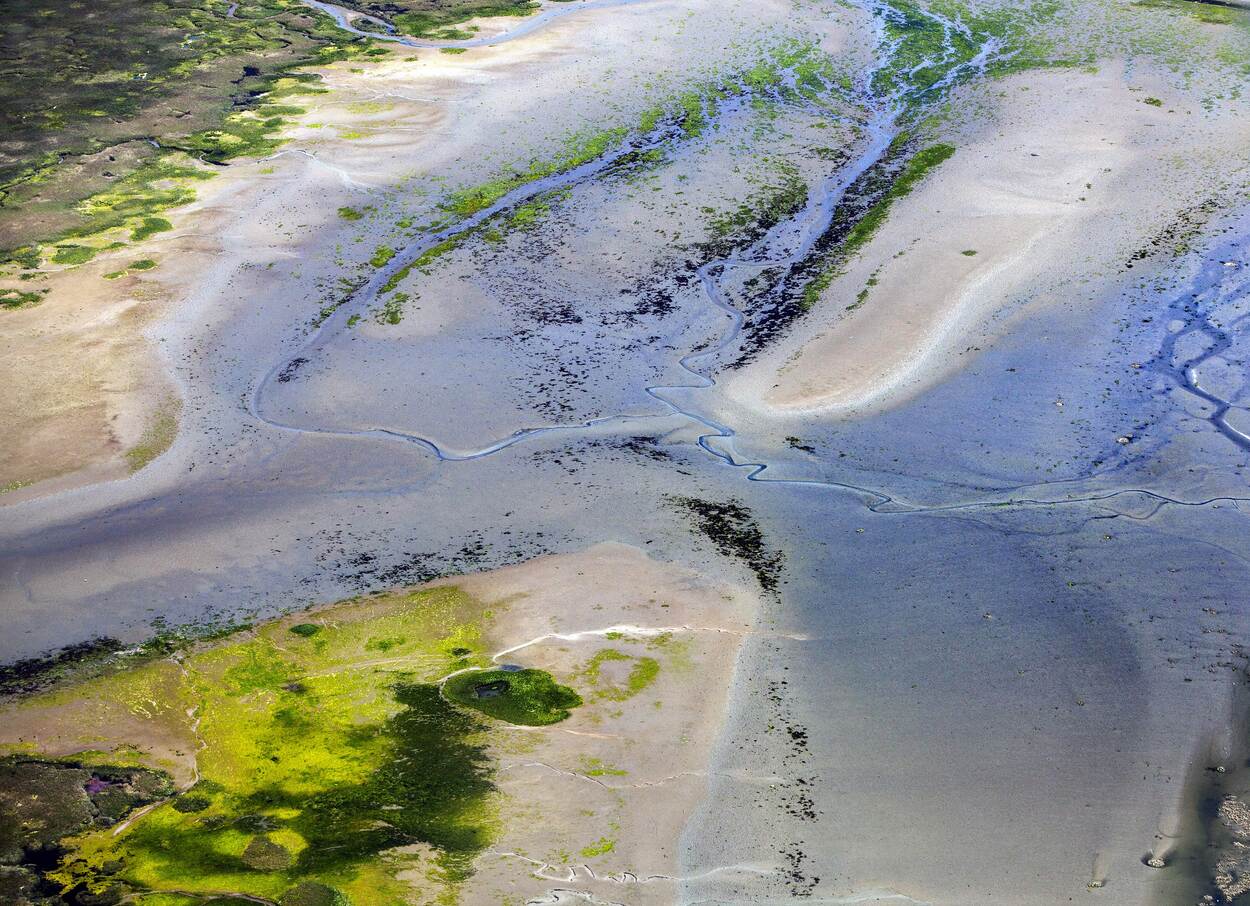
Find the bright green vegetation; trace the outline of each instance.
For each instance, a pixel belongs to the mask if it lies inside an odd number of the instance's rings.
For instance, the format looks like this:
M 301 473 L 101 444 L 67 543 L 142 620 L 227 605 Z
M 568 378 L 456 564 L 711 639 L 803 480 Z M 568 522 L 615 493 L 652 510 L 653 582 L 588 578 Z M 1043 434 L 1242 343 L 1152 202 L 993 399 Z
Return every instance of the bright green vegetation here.
M 104 279 L 116 279 L 127 276 L 134 272 L 140 272 L 156 268 L 158 264 L 155 260 L 149 259 L 140 259 L 131 263 L 124 269 L 104 274 Z
M 585 858 L 591 858 L 612 852 L 615 848 L 615 841 L 607 837 L 601 837 L 598 841 L 582 849 L 579 853 Z
M 550 211 L 550 205 L 544 199 L 537 198 L 518 206 L 511 213 L 508 220 L 510 226 L 521 229 L 530 229 L 537 225 Z
M 347 33 L 297 0 L 240 0 L 232 17 L 224 0 L 165 0 L 159 3 L 119 0 L 33 0 L 6 10 L 5 53 L 0 65 L 0 251 L 0 259 L 27 267 L 39 266 L 39 247 L 126 226 L 138 241 L 170 226 L 160 213 L 195 197 L 186 180 L 209 175 L 192 160 L 215 162 L 266 153 L 277 146 L 277 130 L 301 109 L 279 102 L 286 96 L 314 89 L 315 75 L 295 72 L 298 67 L 387 52 Z
M 0 310 L 15 310 L 32 307 L 39 304 L 49 290 L 24 291 L 11 288 L 1 288 L 0 293 Z
M 790 96 L 794 93 L 822 105 L 827 103 L 830 91 L 848 93 L 852 89 L 848 71 L 839 69 L 835 61 L 816 44 L 792 39 L 784 41 L 770 49 L 762 60 L 743 74 L 743 83 L 756 93 L 781 88 L 784 96 Z M 792 78 L 792 83 L 786 79 L 787 74 Z
M 571 709 L 581 705 L 583 700 L 573 689 L 557 684 L 550 674 L 535 668 L 511 671 L 501 670 L 471 671 L 458 674 L 447 679 L 443 686 L 444 695 L 453 702 L 479 711 L 491 717 L 515 724 L 531 726 L 544 726 L 561 721 L 569 717 Z
M 881 269 L 879 266 L 865 282 L 865 286 L 858 293 L 855 301 L 846 307 L 846 311 L 853 311 L 863 306 L 866 302 L 873 288 L 879 284 L 879 274 Z
M 826 91 L 828 80 L 835 80 L 832 61 L 815 44 L 789 40 L 768 51 L 762 61 L 746 72 L 700 84 L 643 113 L 636 127 L 618 127 L 572 135 L 565 140 L 563 150 L 549 159 L 537 160 L 514 167 L 512 172 L 490 181 L 453 192 L 443 206 L 444 210 L 460 217 L 469 217 L 492 206 L 516 189 L 538 180 L 567 172 L 601 157 L 630 137 L 650 134 L 665 121 L 676 122 L 686 137 L 691 138 L 701 135 L 716 112 L 718 102 L 725 99 L 724 86 L 739 80 L 747 91 L 758 93 L 780 88 L 787 92 L 795 90 L 785 83 L 787 74 L 792 75 L 800 91 Z
M 173 230 L 172 222 L 162 217 L 144 217 L 140 222 L 131 232 L 131 241 L 140 242 L 159 232 Z
M 866 244 L 884 222 L 894 202 L 910 194 L 919 183 L 934 169 L 953 155 L 956 149 L 951 144 L 939 143 L 923 148 L 912 156 L 883 198 L 878 201 L 850 232 L 843 246 L 844 254 L 853 255 Z M 906 136 L 902 136 L 899 142 L 906 141 Z
M 822 293 L 842 271 L 845 263 L 865 246 L 884 223 L 894 202 L 910 194 L 930 172 L 952 156 L 956 149 L 951 144 L 939 143 L 924 148 L 912 155 L 884 194 L 850 230 L 830 261 L 804 289 L 802 299 L 804 307 L 809 308 L 817 303 Z M 895 142 L 891 153 L 901 153 L 909 138 L 903 134 Z M 867 293 L 856 301 L 861 304 Z
M 340 276 L 336 286 L 328 300 L 319 310 L 318 315 L 314 320 L 314 326 L 320 325 L 352 297 L 367 281 L 367 277 L 360 275 L 353 276 Z
M 57 247 L 52 259 L 53 263 L 75 265 L 84 263 L 92 259 L 97 252 L 97 248 L 71 244 L 67 244 Z
M 91 240 L 91 246 L 65 244 L 58 247 L 51 261 L 61 264 L 78 264 L 90 259 L 98 249 L 111 246 L 118 236 L 129 234 L 130 238 L 143 237 L 171 226 L 166 219 L 158 217 L 154 213 L 187 203 L 195 198 L 194 183 L 209 178 L 209 174 L 178 155 L 167 155 L 144 164 L 127 176 L 118 180 L 107 190 L 93 195 L 79 202 L 74 209 L 81 225 L 65 231 L 62 237 Z M 40 254 L 37 248 L 31 252 L 37 265 Z M 66 250 L 86 249 L 90 252 L 72 251 L 67 255 Z
M 403 33 L 417 37 L 427 37 L 442 40 L 462 40 L 472 37 L 473 32 L 454 27 L 470 19 L 500 16 L 527 16 L 538 9 L 538 4 L 529 0 L 347 0 L 342 4 L 394 25 Z
M 953 32 L 950 36 L 952 56 L 947 60 L 945 42 L 948 37 L 940 22 L 925 14 L 922 7 L 910 0 L 891 0 L 888 4 L 891 14 L 881 16 L 887 39 L 893 42 L 894 50 L 888 65 L 875 75 L 872 89 L 882 94 L 904 92 L 907 101 L 914 103 L 927 99 L 932 89 L 956 66 L 973 59 L 987 33 L 971 22 L 967 10 L 956 3 L 944 2 L 929 4 L 935 12 L 960 19 L 971 26 L 969 33 Z
M 445 47 L 440 49 L 441 53 L 449 55 L 458 55 L 466 52 L 466 48 L 456 47 Z
M 396 292 L 384 301 L 381 307 L 377 310 L 375 319 L 378 323 L 394 325 L 399 324 L 402 320 L 404 308 L 410 297 L 406 292 Z
M 410 264 L 404 267 L 390 278 L 379 292 L 384 294 L 392 291 L 414 270 L 420 273 L 428 273 L 428 269 L 437 259 L 458 247 L 465 237 L 462 233 L 436 244 L 428 249 Z
M 603 156 L 607 150 L 623 141 L 629 131 L 622 127 L 573 137 L 566 141 L 565 151 L 551 159 L 532 162 L 526 167 L 482 184 L 454 192 L 443 206 L 445 210 L 461 217 L 468 217 L 490 207 L 519 187 L 540 179 L 563 173 Z
M 388 246 L 381 246 L 376 249 L 374 254 L 369 261 L 370 265 L 375 268 L 380 268 L 386 265 L 393 258 L 396 253 L 394 249 Z
M 592 777 L 615 776 L 628 776 L 628 771 L 612 766 L 595 757 L 587 756 L 583 758 L 581 772 L 586 775 Z
M 177 433 L 177 425 L 178 405 L 173 402 L 167 402 L 154 413 L 138 443 L 125 453 L 129 468 L 132 473 L 143 468 L 167 450 L 172 445 Z
M 1138 0 L 1130 4 L 1068 4 L 1052 0 L 1031 0 L 975 10 L 962 0 L 933 0 L 928 7 L 968 27 L 971 36 L 955 38 L 956 55 L 946 66 L 968 60 L 981 40 L 992 37 L 1000 47 L 986 69 L 990 76 L 1002 76 L 1039 67 L 1087 67 L 1100 59 L 1145 57 L 1170 69 L 1184 86 L 1198 88 L 1208 96 L 1203 104 L 1240 97 L 1245 77 L 1250 74 L 1250 61 L 1245 53 L 1246 31 L 1250 29 L 1250 10 L 1198 0 Z M 901 14 L 895 22 L 886 24 L 889 35 L 899 41 L 898 55 L 877 83 L 883 91 L 906 86 L 910 104 L 935 99 L 931 89 L 941 74 L 938 67 L 925 67 L 914 73 L 909 72 L 941 44 L 941 26 L 924 19 L 915 0 L 889 0 L 890 6 Z
M 343 219 L 350 221 L 359 221 L 363 216 L 363 212 L 354 208 L 346 206 L 338 208 L 338 215 Z
M 430 247 L 409 264 L 404 266 L 391 276 L 379 291 L 379 296 L 395 293 L 388 298 L 382 300 L 382 304 L 373 313 L 374 320 L 379 323 L 395 325 L 401 322 L 405 305 L 410 299 L 409 293 L 394 292 L 400 284 L 414 271 L 421 274 L 428 274 L 436 261 L 444 255 L 455 249 L 468 237 L 469 233 L 459 233 Z M 395 254 L 393 251 L 384 264 Z
M 1164 9 L 1187 15 L 1203 23 L 1213 25 L 1250 24 L 1250 12 L 1228 5 L 1219 5 L 1192 0 L 1136 0 L 1134 6 Z
M 489 665 L 482 651 L 483 626 L 494 617 L 459 589 L 445 587 L 344 602 L 308 621 L 280 620 L 209 643 L 185 648 L 177 664 L 166 657 L 103 673 L 35 696 L 22 706 L 43 709 L 42 726 L 61 736 L 78 734 L 98 752 L 94 763 L 143 765 L 160 759 L 144 738 L 110 737 L 138 713 L 152 721 L 152 740 L 183 739 L 174 748 L 196 753 L 199 781 L 135 819 L 123 834 L 90 827 L 61 840 L 67 855 L 44 873 L 49 883 L 101 897 L 100 903 L 126 898 L 145 904 L 201 901 L 226 894 L 294 904 L 385 906 L 407 901 L 410 888 L 400 874 L 423 878 L 434 895 L 422 902 L 448 903 L 498 829 L 490 745 L 493 719 L 540 726 L 562 719 L 582 700 L 543 671 L 474 671 L 440 682 L 450 672 Z M 509 683 L 503 694 L 480 700 L 474 685 L 500 679 Z
M 1155 97 L 1147 97 L 1142 100 L 1145 104 L 1156 107 L 1162 107 L 1164 102 L 1160 99 Z
M 653 684 L 660 671 L 659 661 L 651 657 L 630 655 L 613 648 L 604 648 L 595 653 L 577 676 L 591 689 L 590 695 L 593 699 L 620 702 L 631 699 Z M 630 665 L 623 677 L 611 670 L 609 665 L 626 665 Z
M 1051 27 L 1057 23 L 1064 6 L 1054 0 L 1036 0 L 975 11 L 960 0 L 935 0 L 926 6 L 934 12 L 964 26 L 967 33 L 956 30 L 949 35 L 951 56 L 944 59 L 946 35 L 940 22 L 924 14 L 922 6 L 912 0 L 887 0 L 893 14 L 881 17 L 887 36 L 896 46 L 889 63 L 874 79 L 873 90 L 885 94 L 901 92 L 905 103 L 917 112 L 920 106 L 937 98 L 936 87 L 954 68 L 972 61 L 987 40 L 996 40 L 999 49 L 985 70 L 991 75 L 1000 76 L 1037 67 L 1085 65 L 1092 60 L 1086 52 L 1074 53 L 1058 47 L 1051 35 Z M 975 70 L 965 70 L 960 79 L 971 77 Z

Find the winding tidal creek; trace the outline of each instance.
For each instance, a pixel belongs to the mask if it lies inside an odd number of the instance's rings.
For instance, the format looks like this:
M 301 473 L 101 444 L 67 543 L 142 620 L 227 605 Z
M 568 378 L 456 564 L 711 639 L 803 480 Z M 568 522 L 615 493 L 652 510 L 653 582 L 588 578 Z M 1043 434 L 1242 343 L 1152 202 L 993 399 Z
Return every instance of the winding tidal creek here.
M 1225 78 L 1250 24 L 1239 10 L 1197 16 L 1185 4 L 970 4 L 861 0 L 846 5 L 593 0 L 478 20 L 452 37 L 406 36 L 392 10 L 301 1 L 349 35 L 373 39 L 388 55 L 327 65 L 276 152 L 227 166 L 156 247 L 150 281 L 172 301 L 145 329 L 181 400 L 173 446 L 133 475 L 14 502 L 0 525 L 6 691 L 1 792 L 29 783 L 78 803 L 60 835 L 18 840 L 4 870 L 54 903 L 271 903 L 849 903 L 1046 906 L 1088 897 L 1115 904 L 1240 903 L 1246 778 L 1247 382 L 1244 357 L 1250 267 L 1243 101 Z

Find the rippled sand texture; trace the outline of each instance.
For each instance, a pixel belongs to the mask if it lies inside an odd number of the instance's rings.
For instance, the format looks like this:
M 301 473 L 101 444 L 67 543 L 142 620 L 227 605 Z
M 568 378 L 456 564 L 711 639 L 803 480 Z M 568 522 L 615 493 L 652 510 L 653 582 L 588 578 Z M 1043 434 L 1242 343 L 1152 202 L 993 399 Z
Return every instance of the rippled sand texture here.
M 162 267 L 101 291 L 87 289 L 96 262 L 55 276 L 43 318 L 149 291 L 161 310 L 132 326 L 124 362 L 166 367 L 182 401 L 173 447 L 124 481 L 24 488 L 4 498 L 0 656 L 11 660 L 104 634 L 136 643 L 160 624 L 211 626 L 439 578 L 509 612 L 507 636 L 491 640 L 573 685 L 608 633 L 626 633 L 641 653 L 657 630 L 689 641 L 689 660 L 621 714 L 573 717 L 500 754 L 511 810 L 460 892 L 461 902 L 1052 904 L 1078 900 L 1173 906 L 1225 895 L 1216 877 L 1241 825 L 1212 823 L 1211 797 L 1247 795 L 1237 764 L 1246 626 L 1245 464 L 1250 445 L 1243 354 L 1249 273 L 1245 186 L 1250 129 L 1241 83 L 1250 54 L 1250 20 L 1237 10 L 1198 15 L 1189 0 L 1046 5 L 641 1 L 587 4 L 515 32 L 493 23 L 462 54 L 397 43 L 383 60 L 333 64 L 276 155 L 227 167 L 158 241 Z M 124 400 L 159 398 L 165 386 L 149 375 Z M 119 476 L 119 460 L 87 450 L 82 460 Z M 628 772 L 592 774 L 584 757 Z

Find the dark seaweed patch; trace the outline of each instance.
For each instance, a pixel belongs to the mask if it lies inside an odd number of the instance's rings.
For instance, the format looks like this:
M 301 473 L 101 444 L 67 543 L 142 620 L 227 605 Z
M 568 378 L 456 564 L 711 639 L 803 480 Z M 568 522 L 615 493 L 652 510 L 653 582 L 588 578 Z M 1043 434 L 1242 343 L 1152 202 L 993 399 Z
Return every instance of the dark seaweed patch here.
M 52 684 L 69 669 L 86 661 L 98 659 L 114 653 L 123 648 L 122 642 L 107 636 L 64 647 L 55 653 L 39 657 L 23 659 L 8 665 L 0 666 L 0 694 L 6 695 L 32 692 Z
M 772 595 L 777 595 L 781 584 L 784 564 L 784 555 L 768 545 L 763 532 L 750 510 L 739 501 L 733 500 L 718 502 L 690 497 L 679 497 L 672 502 L 693 516 L 695 528 L 712 542 L 722 555 L 736 559 L 748 567 L 754 574 L 763 590 Z
M 0 893 L 11 893 L 15 889 L 33 901 L 52 906 L 72 903 L 84 906 L 93 900 L 83 898 L 86 888 L 64 892 L 44 875 L 57 867 L 67 852 L 61 845 L 63 838 L 94 828 L 109 828 L 135 809 L 172 795 L 173 787 L 167 774 L 139 768 L 86 766 L 74 761 L 53 761 L 22 758 L 0 759 L 0 865 L 6 869 L 0 880 Z M 125 889 L 119 884 L 105 883 L 104 890 L 120 897 Z M 106 877 L 118 868 L 106 862 L 101 871 Z M 94 902 L 105 903 L 117 900 L 101 899 Z M 23 902 L 17 898 L 5 902 Z
M 302 366 L 308 363 L 309 359 L 305 357 L 297 357 L 286 364 L 281 370 L 277 376 L 276 380 L 280 383 L 287 383 L 293 380 Z
M 767 346 L 783 335 L 810 307 L 836 271 L 839 261 L 861 248 L 884 219 L 894 199 L 906 195 L 927 171 L 954 152 L 950 146 L 940 145 L 917 151 L 904 139 L 900 139 L 875 163 L 849 185 L 835 208 L 828 226 L 804 257 L 786 267 L 763 272 L 743 305 L 744 320 L 738 352 L 726 367 L 738 368 L 750 362 Z

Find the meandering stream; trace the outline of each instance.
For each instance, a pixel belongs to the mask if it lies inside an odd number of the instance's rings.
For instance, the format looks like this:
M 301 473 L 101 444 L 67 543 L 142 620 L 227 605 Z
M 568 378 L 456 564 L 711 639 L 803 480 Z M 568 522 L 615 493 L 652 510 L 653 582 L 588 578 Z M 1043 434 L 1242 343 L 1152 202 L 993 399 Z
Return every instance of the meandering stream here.
M 644 393 L 665 407 L 663 412 L 641 415 L 613 414 L 576 424 L 546 425 L 523 429 L 470 450 L 454 450 L 436 438 L 383 427 L 355 430 L 291 424 L 266 413 L 266 392 L 274 383 L 292 380 L 340 333 L 375 307 L 382 290 L 435 247 L 471 234 L 495 217 L 550 192 L 587 184 L 630 156 L 661 149 L 682 140 L 681 121 L 670 117 L 643 136 L 628 139 L 598 158 L 562 172 L 527 182 L 478 212 L 403 249 L 325 319 L 296 353 L 274 364 L 255 387 L 250 400 L 251 414 L 273 428 L 304 433 L 392 439 L 421 446 L 443 461 L 462 462 L 488 457 L 523 441 L 555 432 L 576 433 L 610 424 L 669 415 L 682 416 L 699 427 L 697 445 L 709 455 L 743 472 L 748 480 L 784 480 L 763 478 L 770 463 L 744 460 L 734 449 L 735 429 L 712 418 L 691 402 L 680 402 L 675 396 L 717 387 L 713 371 L 716 358 L 741 339 L 745 314 L 727 301 L 722 285 L 736 269 L 792 268 L 805 259 L 829 229 L 838 207 L 854 183 L 883 161 L 921 97 L 939 97 L 960 80 L 982 73 L 1002 47 L 994 36 L 983 37 L 976 55 L 960 62 L 952 35 L 972 36 L 966 25 L 931 11 L 924 12 L 943 32 L 942 57 L 922 59 L 907 74 L 935 68 L 945 71 L 940 79 L 917 86 L 902 78 L 895 89 L 883 97 L 874 88 L 880 76 L 895 66 L 896 44 L 888 39 L 882 20 L 896 13 L 886 3 L 870 0 L 863 7 L 874 19 L 877 48 L 875 65 L 859 76 L 851 102 L 864 112 L 862 148 L 853 159 L 826 177 L 811 193 L 800 212 L 776 224 L 756 240 L 726 256 L 703 263 L 695 270 L 707 305 L 726 316 L 726 328 L 712 345 L 682 356 L 677 362 L 691 383 L 647 386 Z M 892 501 L 888 495 L 842 483 L 810 480 L 800 484 L 850 491 L 878 505 Z M 729 117 L 740 111 L 750 91 L 740 83 L 708 118 Z M 781 104 L 805 104 L 822 111 L 798 90 L 792 71 L 772 99 Z M 515 30 L 491 40 L 511 40 L 523 33 Z M 317 0 L 305 0 L 318 8 L 330 6 Z
M 629 138 L 599 157 L 569 170 L 524 183 L 486 208 L 402 249 L 321 324 L 295 354 L 275 363 L 256 386 L 250 400 L 251 414 L 273 428 L 311 434 L 382 438 L 413 444 L 450 463 L 489 457 L 518 443 L 555 433 L 575 436 L 591 429 L 676 415 L 698 427 L 697 447 L 752 481 L 782 483 L 851 494 L 874 512 L 893 513 L 971 509 L 1003 502 L 1000 494 L 994 500 L 935 506 L 909 503 L 883 491 L 844 481 L 766 476 L 765 472 L 781 463 L 745 457 L 735 448 L 736 428 L 714 418 L 697 405 L 701 393 L 717 387 L 715 372 L 718 358 L 741 341 L 746 315 L 727 300 L 723 287 L 736 270 L 791 269 L 810 255 L 855 181 L 881 164 L 910 117 L 964 79 L 985 75 L 987 66 L 1005 52 L 994 36 L 975 36 L 966 24 L 923 7 L 920 11 L 943 31 L 942 57 L 924 59 L 910 67 L 884 97 L 873 88 L 881 76 L 892 71 L 899 48 L 888 37 L 883 23 L 898 12 L 883 0 L 865 0 L 860 6 L 874 18 L 876 38 L 875 64 L 859 75 L 850 101 L 862 111 L 863 144 L 856 156 L 831 173 L 811 191 L 803 209 L 729 255 L 699 264 L 695 272 L 707 306 L 724 315 L 726 328 L 710 345 L 679 357 L 677 364 L 691 380 L 687 383 L 645 386 L 643 392 L 664 407 L 660 412 L 640 414 L 615 413 L 577 423 L 544 425 L 522 429 L 471 449 L 455 449 L 437 438 L 385 427 L 351 430 L 288 423 L 266 412 L 265 394 L 274 381 L 288 380 L 326 348 L 331 340 L 376 306 L 380 292 L 394 278 L 438 245 L 470 235 L 494 218 L 550 192 L 589 184 L 631 156 L 665 148 L 682 141 L 681 121 L 669 117 L 647 134 Z M 1178 295 L 1169 310 L 1186 323 L 1171 335 L 1150 368 L 1169 374 L 1176 384 L 1214 407 L 1208 419 L 1218 432 L 1243 449 L 1250 449 L 1250 437 L 1227 421 L 1234 404 L 1203 388 L 1196 369 L 1230 348 L 1230 334 L 1250 320 L 1250 314 L 1220 328 L 1205 313 L 1209 306 Z M 340 26 L 355 34 L 394 40 L 416 47 L 479 46 L 515 40 L 570 12 L 630 3 L 638 0 L 596 0 L 547 10 L 498 35 L 466 41 L 429 41 L 363 31 L 352 24 L 360 14 L 317 0 L 303 1 L 332 15 Z M 1241 497 L 1183 500 L 1136 487 L 1107 493 L 1070 495 L 1061 499 L 1007 498 L 1017 506 L 1048 506 L 1106 501 L 1122 495 L 1141 494 L 1165 504 L 1200 506 Z M 1240 247 L 1233 241 L 1219 248 L 1188 290 L 1194 300 L 1222 292 L 1220 286 L 1241 274 L 1240 268 L 1224 264 Z M 1213 340 L 1208 349 L 1178 364 L 1174 362 L 1176 343 L 1197 331 Z M 749 89 L 739 83 L 708 119 L 730 117 L 741 111 Z M 813 104 L 797 88 L 791 72 L 772 99 L 780 104 Z M 961 62 L 952 37 L 979 38 L 978 52 Z M 935 67 L 945 74 L 933 82 L 915 83 L 908 79 Z M 1015 490 L 1038 490 L 1038 484 L 1026 484 Z

